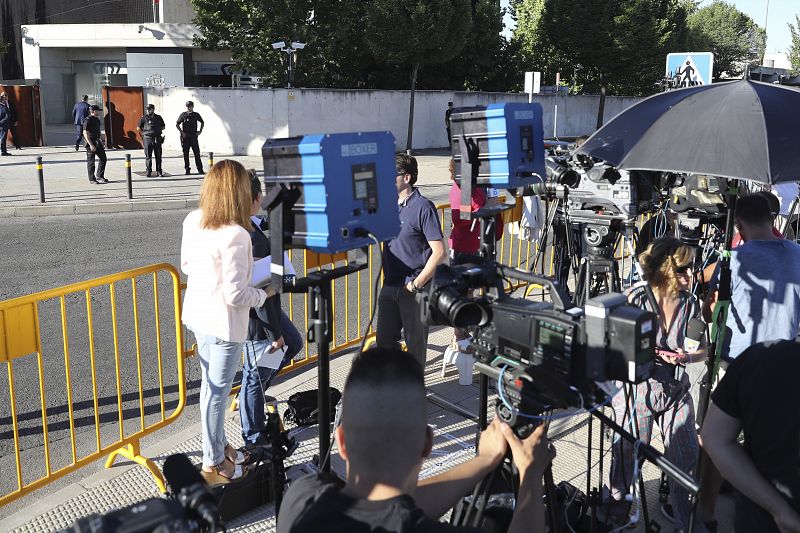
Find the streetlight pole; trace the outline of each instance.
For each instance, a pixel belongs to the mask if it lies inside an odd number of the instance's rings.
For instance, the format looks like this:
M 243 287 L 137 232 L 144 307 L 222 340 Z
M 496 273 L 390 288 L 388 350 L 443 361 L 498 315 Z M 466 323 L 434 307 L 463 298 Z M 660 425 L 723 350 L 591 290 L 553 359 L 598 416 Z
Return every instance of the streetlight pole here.
M 272 43 L 273 50 L 274 49 L 281 52 L 285 52 L 288 56 L 287 83 L 287 88 L 292 88 L 294 81 L 294 64 L 297 51 L 306 47 L 305 43 L 299 42 L 293 42 L 287 46 L 286 42 L 282 41 Z

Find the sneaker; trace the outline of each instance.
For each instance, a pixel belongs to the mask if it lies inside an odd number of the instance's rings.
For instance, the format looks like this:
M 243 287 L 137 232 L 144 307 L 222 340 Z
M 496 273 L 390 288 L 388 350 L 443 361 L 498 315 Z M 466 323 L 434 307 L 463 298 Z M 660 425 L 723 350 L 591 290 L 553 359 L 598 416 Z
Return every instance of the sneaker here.
M 159 177 L 163 177 L 164 175 L 164 174 L 161 170 L 157 171 L 157 176 Z
M 79 151 L 80 147 L 80 145 L 76 144 L 75 146 L 75 150 L 76 152 Z
M 147 173 L 146 171 L 146 177 L 150 177 L 152 176 L 152 172 L 148 171 Z
M 8 156 L 12 155 L 10 153 L 6 151 L 7 152 L 4 152 L 0 153 L 0 155 L 4 156 Z
M 98 184 L 98 181 L 95 179 L 91 179 L 88 181 L 92 184 Z
M 186 175 L 190 175 L 191 173 L 192 172 L 188 169 L 186 169 L 185 172 Z
M 97 178 L 97 182 L 101 184 L 109 183 L 108 182 L 108 180 L 104 178 Z
M 674 515 L 674 511 L 671 504 L 665 503 L 660 506 L 661 513 L 672 525 L 679 526 L 678 522 L 676 520 Z

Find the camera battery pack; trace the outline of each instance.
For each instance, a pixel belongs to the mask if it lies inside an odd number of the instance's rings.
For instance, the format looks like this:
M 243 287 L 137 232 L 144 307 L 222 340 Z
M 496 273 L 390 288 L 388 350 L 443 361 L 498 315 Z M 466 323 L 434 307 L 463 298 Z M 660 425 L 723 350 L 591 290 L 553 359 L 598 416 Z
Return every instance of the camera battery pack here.
M 655 316 L 651 313 L 628 304 L 626 297 L 618 293 L 610 293 L 587 300 L 585 307 L 586 324 L 585 328 L 587 341 L 586 358 L 587 377 L 595 381 L 618 380 L 631 383 L 639 383 L 646 380 L 652 373 L 655 342 Z

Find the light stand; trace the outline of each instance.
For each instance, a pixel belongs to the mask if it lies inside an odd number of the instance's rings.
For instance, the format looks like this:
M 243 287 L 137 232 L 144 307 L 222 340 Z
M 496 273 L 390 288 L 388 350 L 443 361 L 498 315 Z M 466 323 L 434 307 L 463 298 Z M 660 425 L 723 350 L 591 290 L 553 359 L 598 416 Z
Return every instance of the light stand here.
M 329 345 L 331 341 L 332 300 L 331 281 L 368 268 L 368 252 L 366 248 L 359 251 L 359 257 L 346 265 L 328 270 L 318 270 L 300 278 L 284 276 L 283 256 L 285 232 L 294 233 L 293 220 L 290 215 L 291 209 L 300 197 L 300 192 L 296 189 L 288 189 L 280 184 L 269 189 L 264 199 L 264 205 L 269 211 L 272 266 L 272 284 L 284 292 L 295 293 L 308 293 L 312 303 L 310 320 L 312 325 L 308 332 L 307 341 L 317 343 L 318 353 L 318 403 L 319 457 L 320 471 L 330 472 L 330 463 L 327 459 L 331 444 L 330 433 L 330 394 Z

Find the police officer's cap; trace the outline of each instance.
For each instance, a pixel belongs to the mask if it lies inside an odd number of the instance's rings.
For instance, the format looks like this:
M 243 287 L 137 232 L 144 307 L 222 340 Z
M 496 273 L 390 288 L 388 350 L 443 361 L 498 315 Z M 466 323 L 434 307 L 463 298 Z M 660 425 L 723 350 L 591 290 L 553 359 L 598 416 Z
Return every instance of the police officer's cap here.
M 93 105 L 89 108 L 94 111 L 98 111 L 102 109 L 97 105 Z
M 187 101 L 186 103 L 186 107 L 193 107 L 193 102 L 191 101 Z
M 154 104 L 150 103 L 152 104 L 148 104 L 146 108 L 148 110 L 154 110 L 155 108 Z

